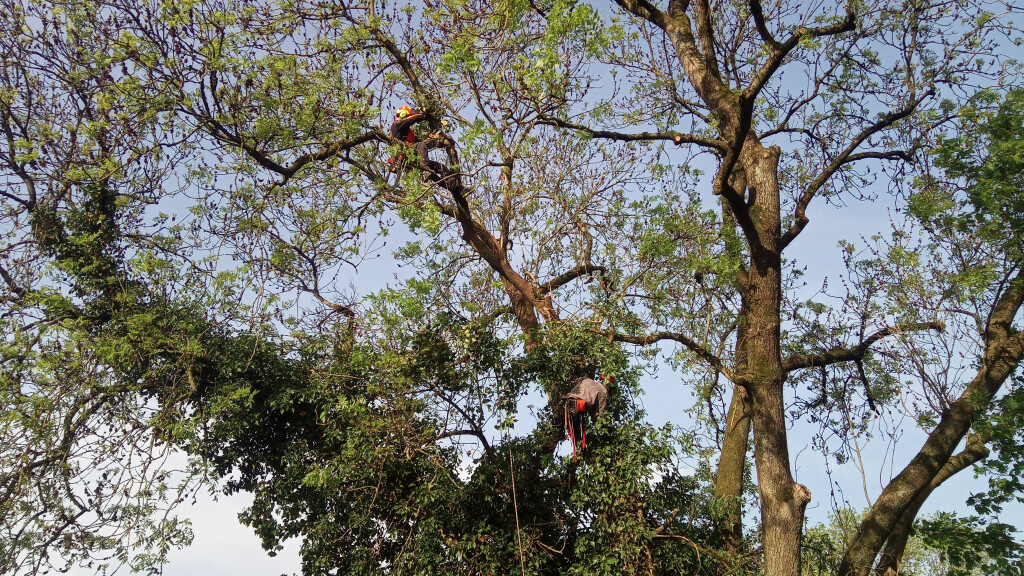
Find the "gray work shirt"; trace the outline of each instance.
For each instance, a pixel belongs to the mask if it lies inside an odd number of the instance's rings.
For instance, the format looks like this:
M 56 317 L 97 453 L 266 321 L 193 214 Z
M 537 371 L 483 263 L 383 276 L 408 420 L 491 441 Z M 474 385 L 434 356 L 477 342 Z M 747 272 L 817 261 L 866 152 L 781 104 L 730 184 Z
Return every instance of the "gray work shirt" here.
M 608 398 L 608 390 L 603 384 L 590 378 L 583 377 L 573 380 L 573 387 L 569 393 L 562 398 L 568 399 L 582 399 L 586 402 L 587 410 L 591 417 L 595 418 L 606 409 Z

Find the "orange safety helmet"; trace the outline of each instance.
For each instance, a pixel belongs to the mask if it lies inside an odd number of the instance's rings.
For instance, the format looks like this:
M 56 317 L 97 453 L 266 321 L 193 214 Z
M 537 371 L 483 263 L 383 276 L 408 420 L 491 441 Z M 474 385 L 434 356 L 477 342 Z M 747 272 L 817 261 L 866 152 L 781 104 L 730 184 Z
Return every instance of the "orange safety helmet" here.
M 408 106 L 401 106 L 396 113 L 397 118 L 404 118 L 412 113 L 412 109 Z

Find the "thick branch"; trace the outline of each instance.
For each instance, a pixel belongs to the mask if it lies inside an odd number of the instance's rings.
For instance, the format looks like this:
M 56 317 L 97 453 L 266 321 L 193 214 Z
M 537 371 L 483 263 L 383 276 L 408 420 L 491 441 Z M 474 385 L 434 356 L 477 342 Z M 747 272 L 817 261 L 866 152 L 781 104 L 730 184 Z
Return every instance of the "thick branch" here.
M 539 324 L 537 312 L 547 321 L 558 320 L 552 304 L 535 286 L 512 267 L 498 239 L 481 223 L 473 215 L 461 183 L 461 173 L 449 173 L 448 169 L 425 157 L 427 147 L 434 145 L 428 142 L 418 143 L 419 168 L 429 175 L 429 179 L 448 191 L 455 202 L 454 206 L 440 206 L 441 213 L 454 218 L 462 230 L 462 237 L 500 277 L 511 300 L 513 313 L 529 341 Z M 446 139 L 443 144 L 452 160 L 457 164 L 458 160 L 452 143 Z
M 679 343 L 702 358 L 717 371 L 734 383 L 742 385 L 744 383 L 738 381 L 738 377 L 712 352 L 695 341 L 683 334 L 663 331 L 653 333 L 643 336 L 634 336 L 592 328 L 591 332 L 609 337 L 615 341 L 623 342 L 640 346 L 648 346 L 666 340 L 674 341 Z
M 743 491 L 748 447 L 751 425 L 751 413 L 750 398 L 743 386 L 734 386 L 721 441 L 720 457 L 715 477 L 714 494 L 722 513 L 715 521 L 715 531 L 726 549 L 734 553 L 739 552 L 743 545 Z M 741 371 L 745 365 L 743 344 L 737 344 L 738 353 L 736 368 Z M 740 343 L 745 336 L 746 327 L 741 325 L 737 338 Z
M 749 207 L 745 204 L 742 192 L 731 184 L 729 179 L 735 175 L 735 169 L 738 162 L 742 143 L 742 139 L 730 147 L 718 169 L 713 185 L 712 193 L 723 197 L 729 205 L 734 219 L 740 227 L 747 238 L 751 246 L 760 245 L 760 236 L 757 228 L 750 216 Z
M 750 10 L 755 22 L 755 26 L 762 40 L 774 51 L 781 50 L 781 44 L 778 42 L 767 28 L 760 0 L 750 0 L 749 5 Z
M 698 36 L 701 43 L 701 49 L 703 53 L 706 66 L 708 73 L 721 81 L 721 74 L 715 52 L 715 46 L 714 29 L 712 21 L 712 17 L 713 11 L 708 0 L 697 0 L 695 7 L 695 12 Z
M 377 130 L 371 130 L 354 138 L 333 143 L 319 152 L 306 154 L 298 157 L 287 166 L 278 163 L 252 145 L 245 142 L 243 138 L 229 131 L 217 121 L 212 119 L 206 119 L 210 127 L 209 134 L 222 141 L 235 145 L 246 153 L 262 167 L 281 175 L 286 182 L 303 167 L 312 162 L 322 161 L 338 155 L 345 151 L 365 143 L 375 140 L 386 142 L 391 141 L 388 136 Z
M 893 529 L 915 500 L 939 474 L 969 430 L 977 413 L 985 409 L 1006 380 L 1018 367 L 1024 355 L 1024 339 L 1013 329 L 1013 321 L 1024 302 L 1024 274 L 1018 272 L 1007 284 L 1007 289 L 1000 296 L 993 308 L 984 334 L 985 348 L 982 362 L 977 373 L 961 394 L 943 413 L 939 422 L 930 433 L 924 445 L 903 470 L 887 485 L 863 520 L 843 559 L 839 573 L 844 576 L 866 576 Z
M 935 321 L 905 325 L 889 326 L 875 332 L 855 346 L 846 348 L 836 347 L 826 352 L 815 354 L 799 354 L 783 359 L 783 369 L 787 372 L 801 369 L 823 367 L 843 362 L 863 360 L 867 352 L 873 344 L 886 337 L 893 335 L 926 330 L 944 331 L 945 327 L 944 323 Z
M 589 264 L 581 265 L 554 278 L 539 285 L 539 292 L 542 296 L 580 277 L 597 272 L 606 272 L 606 267 Z
M 661 11 L 645 0 L 615 0 L 618 5 L 634 15 L 644 19 L 663 30 L 669 39 L 690 83 L 704 102 L 708 103 L 712 110 L 725 109 L 726 100 L 730 92 L 716 72 L 709 67 L 709 55 L 703 54 L 694 35 L 690 20 L 686 13 L 689 6 L 689 0 L 670 0 L 667 14 Z M 713 62 L 713 52 L 710 56 Z
M 674 508 L 671 512 L 669 517 L 660 525 L 654 530 L 654 534 L 658 535 L 663 533 L 668 525 L 674 521 L 677 514 L 678 514 L 679 510 L 678 508 Z
M 690 134 L 672 131 L 668 132 L 655 132 L 623 133 L 612 131 L 600 130 L 552 117 L 542 116 L 538 123 L 553 126 L 575 130 L 589 135 L 594 138 L 608 139 L 615 141 L 651 141 L 664 140 L 671 141 L 677 144 L 695 144 L 721 151 L 725 151 L 726 143 L 723 141 Z
M 990 450 L 979 436 L 975 435 L 971 435 L 968 439 L 964 450 L 950 458 L 933 480 L 930 486 L 933 489 L 938 487 L 951 477 L 989 456 Z
M 667 15 L 652 4 L 646 0 L 615 0 L 618 5 L 632 14 L 653 24 L 664 31 L 669 27 L 669 19 Z
M 904 513 L 890 532 L 875 571 L 880 576 L 895 576 L 899 574 L 907 542 L 916 517 L 925 502 L 932 492 L 952 476 L 988 457 L 990 450 L 978 436 L 972 435 L 968 439 L 964 450 L 951 457 L 927 487 Z

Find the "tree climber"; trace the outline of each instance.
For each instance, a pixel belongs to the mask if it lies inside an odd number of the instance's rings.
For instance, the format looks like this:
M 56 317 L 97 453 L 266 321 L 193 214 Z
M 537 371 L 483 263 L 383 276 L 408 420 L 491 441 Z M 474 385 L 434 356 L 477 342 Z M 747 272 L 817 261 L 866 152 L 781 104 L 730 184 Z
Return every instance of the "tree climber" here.
M 577 446 L 580 451 L 586 448 L 586 429 L 588 421 L 596 421 L 605 410 L 607 405 L 609 394 L 605 384 L 589 377 L 577 377 L 571 380 L 572 388 L 569 393 L 562 397 L 564 414 L 564 428 L 572 445 L 574 458 L 577 454 Z M 600 378 L 610 383 L 612 378 L 603 376 Z
M 428 179 L 449 190 L 460 204 L 464 203 L 464 189 L 461 182 L 461 174 L 436 161 L 430 160 L 429 151 L 436 148 L 446 148 L 451 156 L 451 141 L 438 132 L 432 133 L 423 141 L 418 140 L 412 128 L 415 124 L 427 119 L 423 113 L 415 111 L 408 106 L 402 106 L 397 110 L 395 119 L 390 128 L 391 137 L 414 146 L 418 157 L 418 167 L 425 172 Z M 399 155 L 398 159 L 389 159 L 392 171 L 399 172 L 405 167 L 406 159 L 404 155 Z M 441 121 L 442 126 L 448 125 L 446 121 Z
M 421 113 L 415 112 L 408 106 L 401 106 L 397 111 L 393 122 L 389 131 L 391 137 L 395 139 L 411 145 L 415 145 L 417 141 L 416 135 L 412 129 L 413 125 L 425 119 L 425 116 Z M 401 170 L 404 166 L 406 160 L 404 155 L 399 155 L 397 159 L 393 158 L 389 158 L 388 162 L 392 170 L 396 172 Z

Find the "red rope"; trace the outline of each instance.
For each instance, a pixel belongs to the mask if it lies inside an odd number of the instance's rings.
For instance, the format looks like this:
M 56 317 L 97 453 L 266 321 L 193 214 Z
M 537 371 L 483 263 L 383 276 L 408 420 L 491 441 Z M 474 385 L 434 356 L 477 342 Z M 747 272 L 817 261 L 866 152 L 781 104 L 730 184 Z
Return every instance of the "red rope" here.
M 573 458 L 576 459 L 577 457 L 576 440 L 575 435 L 574 424 L 573 424 L 568 405 L 565 405 L 565 424 L 567 429 L 570 442 L 573 448 Z

